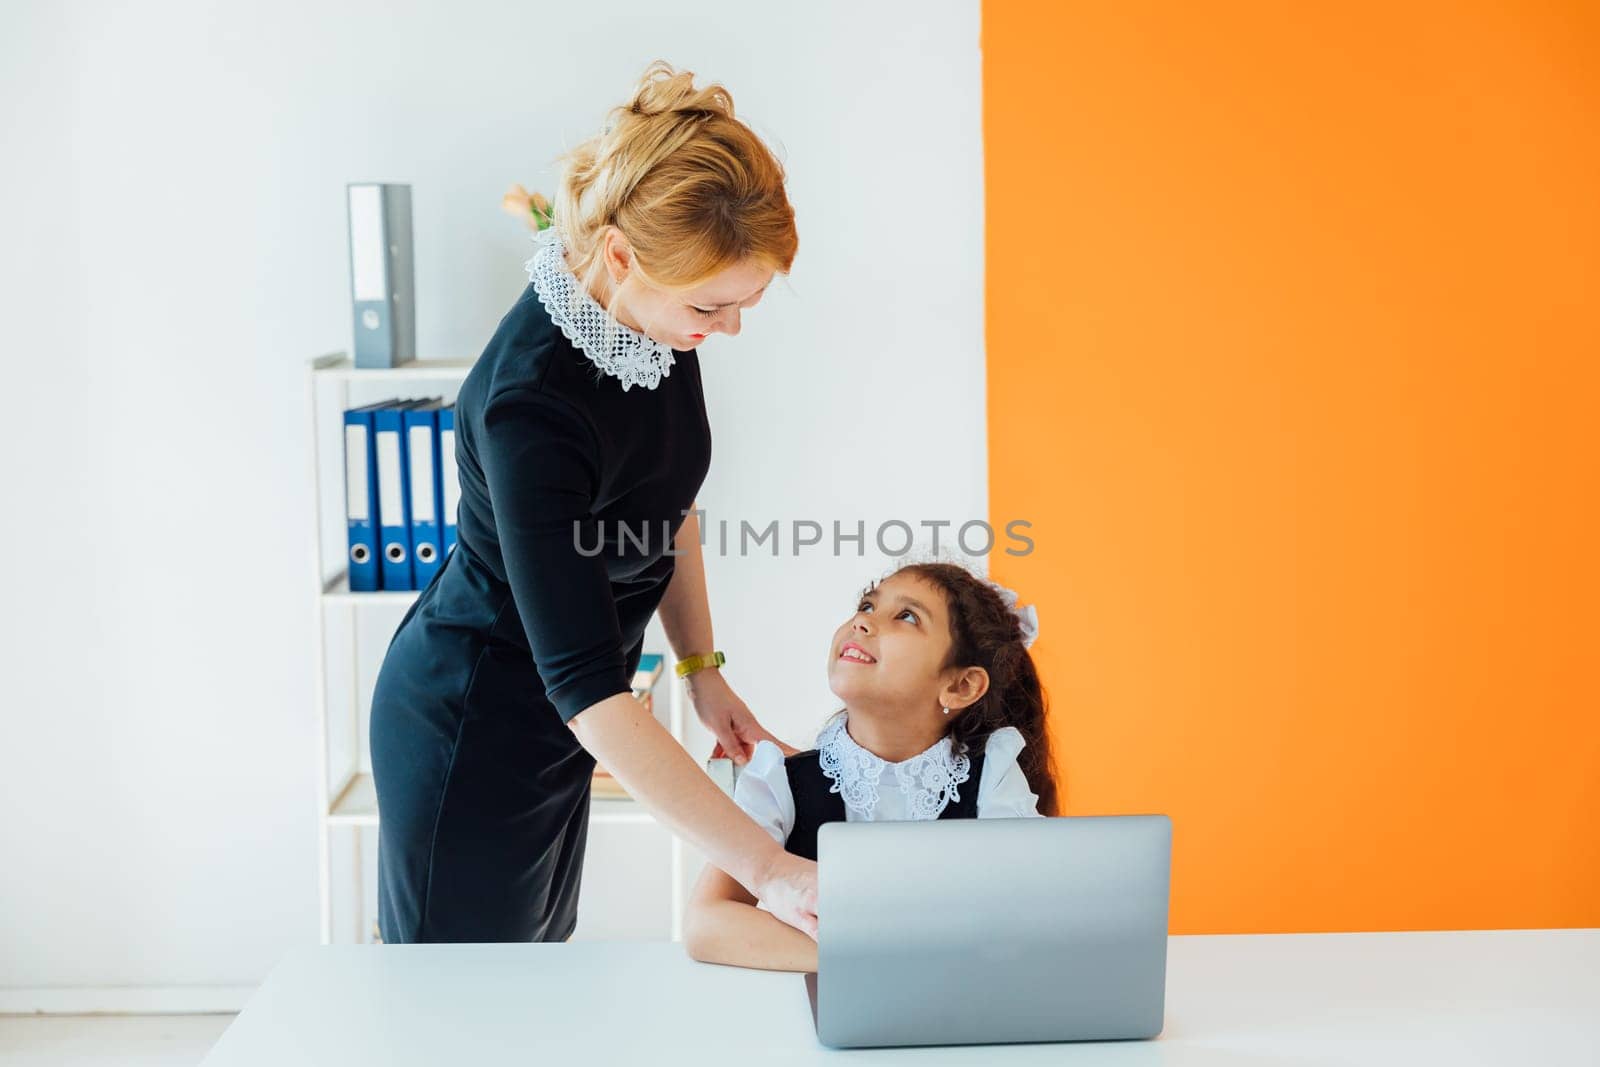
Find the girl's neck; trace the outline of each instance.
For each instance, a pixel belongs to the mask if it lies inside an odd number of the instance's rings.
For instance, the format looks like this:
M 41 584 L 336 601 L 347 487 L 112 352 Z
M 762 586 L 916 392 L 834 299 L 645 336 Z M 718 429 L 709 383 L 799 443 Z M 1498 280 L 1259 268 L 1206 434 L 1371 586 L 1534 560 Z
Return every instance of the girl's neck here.
M 942 728 L 936 728 L 930 733 L 928 729 L 908 722 L 909 716 L 875 715 L 869 712 L 847 710 L 846 731 L 858 745 L 887 762 L 896 763 L 912 758 L 936 744 L 947 732 Z

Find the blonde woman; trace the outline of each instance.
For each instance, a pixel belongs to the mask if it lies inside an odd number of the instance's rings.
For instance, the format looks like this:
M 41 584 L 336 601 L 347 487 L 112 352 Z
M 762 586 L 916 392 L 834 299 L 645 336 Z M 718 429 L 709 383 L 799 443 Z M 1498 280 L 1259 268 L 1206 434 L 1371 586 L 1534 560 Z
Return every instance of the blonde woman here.
M 775 274 L 789 272 L 798 242 L 780 163 L 734 112 L 729 93 L 659 61 L 646 70 L 629 102 L 613 110 L 605 130 L 567 155 L 550 228 L 529 263 L 530 284 L 502 320 L 458 393 L 456 454 L 461 484 L 457 547 L 405 616 L 389 647 L 374 690 L 370 739 L 380 812 L 379 927 L 384 942 L 566 940 L 576 924 L 593 767 L 598 759 L 631 794 L 786 922 L 816 936 L 816 864 L 786 851 L 730 800 L 629 692 L 648 620 L 658 611 L 698 716 L 740 763 L 769 735 L 721 674 L 708 607 L 695 502 L 712 450 L 695 345 L 712 333 L 734 335 Z

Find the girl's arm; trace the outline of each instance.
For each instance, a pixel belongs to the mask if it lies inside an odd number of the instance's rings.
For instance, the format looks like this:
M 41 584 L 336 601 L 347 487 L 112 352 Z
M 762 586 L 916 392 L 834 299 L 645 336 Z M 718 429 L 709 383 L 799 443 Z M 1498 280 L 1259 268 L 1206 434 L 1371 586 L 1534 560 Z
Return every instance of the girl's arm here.
M 691 957 L 698 961 L 778 971 L 816 972 L 818 964 L 817 944 L 811 937 L 755 906 L 757 901 L 734 879 L 708 862 L 694 888 L 685 913 L 685 946 Z

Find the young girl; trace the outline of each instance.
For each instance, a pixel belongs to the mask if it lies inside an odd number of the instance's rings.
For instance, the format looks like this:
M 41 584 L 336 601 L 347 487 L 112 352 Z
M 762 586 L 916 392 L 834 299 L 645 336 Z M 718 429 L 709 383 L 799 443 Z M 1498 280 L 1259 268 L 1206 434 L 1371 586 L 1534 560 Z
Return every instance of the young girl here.
M 735 784 L 734 801 L 791 853 L 815 860 L 817 831 L 822 822 L 1024 817 L 1058 814 L 1045 722 L 1046 701 L 1028 648 L 1038 630 L 1034 609 L 1014 610 L 1016 595 L 954 563 L 914 563 L 902 567 L 861 595 L 856 611 L 833 635 L 828 662 L 829 689 L 846 704 L 821 729 L 814 749 L 787 755 L 771 741 L 760 741 Z M 769 914 L 736 880 L 708 864 L 690 899 L 685 921 L 686 947 L 695 960 L 775 970 L 816 971 L 818 950 L 813 938 Z

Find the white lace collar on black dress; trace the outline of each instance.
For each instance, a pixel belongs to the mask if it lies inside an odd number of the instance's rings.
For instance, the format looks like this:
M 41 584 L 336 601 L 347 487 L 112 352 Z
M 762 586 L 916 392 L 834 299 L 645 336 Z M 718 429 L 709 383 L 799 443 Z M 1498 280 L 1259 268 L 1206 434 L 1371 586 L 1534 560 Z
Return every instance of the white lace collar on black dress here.
M 829 792 L 839 792 L 853 817 L 861 821 L 875 821 L 879 804 L 879 781 L 885 769 L 890 767 L 905 802 L 905 818 L 915 820 L 937 819 L 949 802 L 959 800 L 958 786 L 969 779 L 971 762 L 967 755 L 954 756 L 951 738 L 947 735 L 924 751 L 901 762 L 890 763 L 855 742 L 846 729 L 847 715 L 839 714 L 822 730 L 817 739 L 820 769 L 833 782 Z
M 539 248 L 525 265 L 538 297 L 555 324 L 598 368 L 621 381 L 624 392 L 636 384 L 653 391 L 663 377 L 668 377 L 675 358 L 672 347 L 626 326 L 609 314 L 581 285 L 565 264 L 563 247 L 553 227 L 534 236 Z

